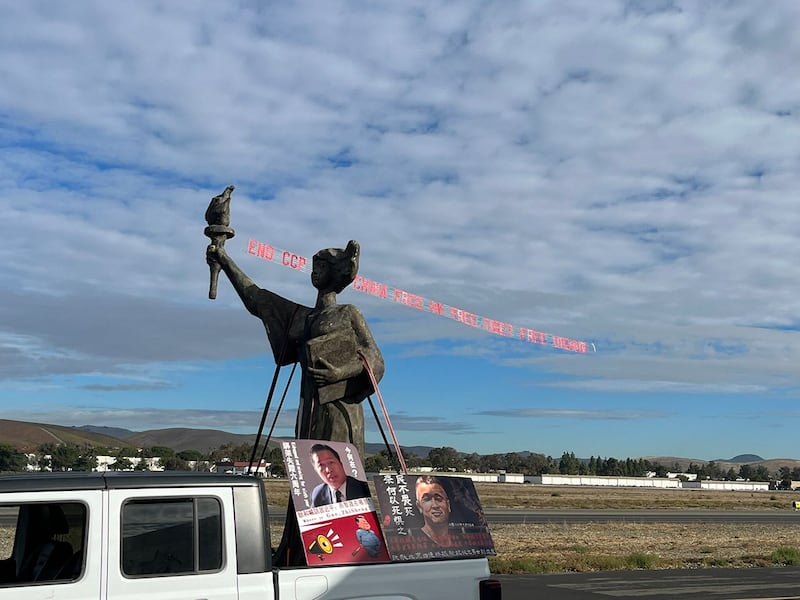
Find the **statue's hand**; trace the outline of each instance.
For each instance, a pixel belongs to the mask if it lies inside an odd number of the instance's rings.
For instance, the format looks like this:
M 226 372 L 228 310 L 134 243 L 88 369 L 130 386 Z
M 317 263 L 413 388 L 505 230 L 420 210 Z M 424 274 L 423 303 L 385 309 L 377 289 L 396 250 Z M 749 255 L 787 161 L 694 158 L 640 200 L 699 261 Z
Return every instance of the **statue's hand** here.
M 223 247 L 212 243 L 207 246 L 206 257 L 208 264 L 220 264 L 221 260 L 227 256 Z
M 316 363 L 322 366 L 322 368 L 309 367 L 307 371 L 313 378 L 317 386 L 324 386 L 344 379 L 344 375 L 342 369 L 339 367 L 335 367 L 322 357 L 319 357 Z

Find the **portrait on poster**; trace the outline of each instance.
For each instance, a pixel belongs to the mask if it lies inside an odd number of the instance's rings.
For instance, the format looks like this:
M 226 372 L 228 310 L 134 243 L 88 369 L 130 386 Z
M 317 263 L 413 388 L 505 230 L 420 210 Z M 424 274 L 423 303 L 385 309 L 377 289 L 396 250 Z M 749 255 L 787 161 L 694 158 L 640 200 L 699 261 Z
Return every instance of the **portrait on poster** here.
M 355 447 L 349 443 L 318 440 L 289 440 L 281 443 L 293 503 L 308 565 L 388 562 L 390 558 L 379 523 L 361 459 Z
M 438 559 L 471 558 L 496 554 L 494 546 L 474 484 L 470 478 L 426 475 L 387 474 L 375 476 L 373 480 L 382 518 L 381 522 L 389 551 L 393 561 L 412 561 Z

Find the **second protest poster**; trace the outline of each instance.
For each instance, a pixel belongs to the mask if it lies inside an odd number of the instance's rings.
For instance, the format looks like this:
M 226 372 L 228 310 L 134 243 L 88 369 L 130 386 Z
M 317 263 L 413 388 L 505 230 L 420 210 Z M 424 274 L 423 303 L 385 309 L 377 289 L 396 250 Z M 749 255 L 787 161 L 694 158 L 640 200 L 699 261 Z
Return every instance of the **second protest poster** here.
M 395 473 L 375 476 L 374 481 L 382 519 L 382 524 L 389 550 L 393 560 L 399 562 L 482 557 L 496 554 L 483 509 L 479 500 L 473 481 L 467 477 L 444 476 L 437 474 L 404 474 Z

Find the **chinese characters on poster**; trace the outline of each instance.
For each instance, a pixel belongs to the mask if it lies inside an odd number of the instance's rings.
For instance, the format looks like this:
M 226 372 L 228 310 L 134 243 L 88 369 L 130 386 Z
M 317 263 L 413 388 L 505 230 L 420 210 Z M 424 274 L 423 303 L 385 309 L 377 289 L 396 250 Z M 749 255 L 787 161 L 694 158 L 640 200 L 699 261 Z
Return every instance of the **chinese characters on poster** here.
M 308 565 L 386 562 L 390 560 L 360 458 L 352 445 L 339 442 L 308 440 L 289 440 L 281 444 L 295 510 Z
M 472 480 L 468 478 L 425 475 L 388 474 L 373 477 L 382 516 L 382 526 L 392 561 L 411 561 L 437 559 L 472 558 L 496 554 L 483 511 Z

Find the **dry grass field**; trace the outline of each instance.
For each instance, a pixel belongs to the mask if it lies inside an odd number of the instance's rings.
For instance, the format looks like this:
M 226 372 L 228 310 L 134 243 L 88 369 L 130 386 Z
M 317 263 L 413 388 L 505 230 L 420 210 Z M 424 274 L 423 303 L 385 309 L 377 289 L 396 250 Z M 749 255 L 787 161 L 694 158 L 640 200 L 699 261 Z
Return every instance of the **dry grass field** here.
M 778 528 L 754 524 L 700 523 L 696 524 L 642 523 L 607 523 L 500 525 L 490 526 L 498 555 L 489 560 L 494 573 L 589 571 L 621 569 L 692 568 L 721 566 L 746 567 L 800 563 L 800 511 L 797 524 Z M 743 492 L 692 490 L 663 490 L 632 488 L 601 488 L 507 484 L 475 484 L 484 508 L 573 509 L 692 509 L 758 511 L 771 510 L 793 512 L 791 502 L 800 496 L 786 492 Z M 280 504 L 288 497 L 288 483 L 276 479 L 266 484 L 271 503 Z M 274 530 L 272 543 L 277 544 L 281 531 Z

